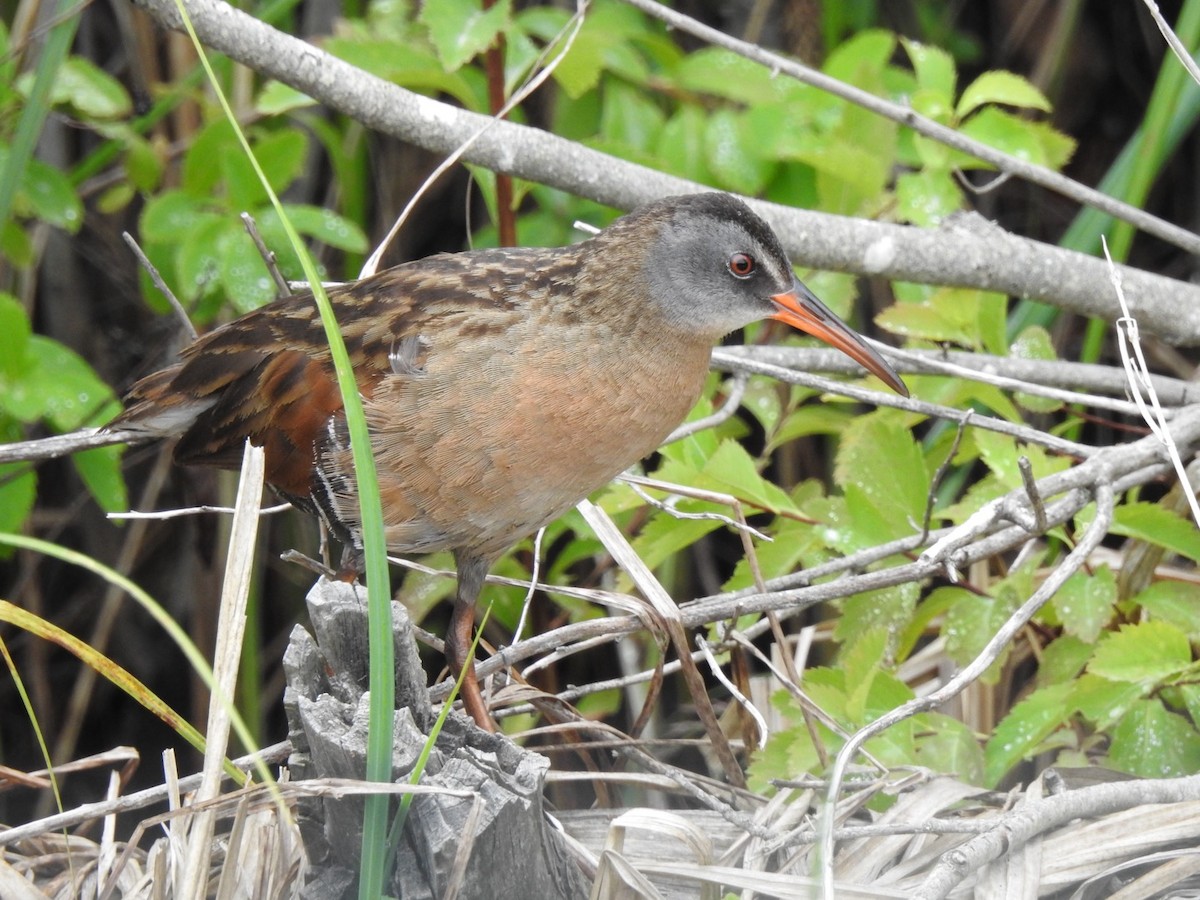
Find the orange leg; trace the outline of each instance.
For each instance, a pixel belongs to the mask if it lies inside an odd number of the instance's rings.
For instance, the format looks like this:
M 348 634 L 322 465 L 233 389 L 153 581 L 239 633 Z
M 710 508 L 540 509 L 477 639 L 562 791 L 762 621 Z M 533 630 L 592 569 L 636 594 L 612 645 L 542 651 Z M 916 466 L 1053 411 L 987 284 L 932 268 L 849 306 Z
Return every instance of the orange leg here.
M 496 732 L 496 726 L 487 708 L 476 675 L 471 647 L 475 622 L 475 608 L 490 562 L 463 552 L 457 552 L 456 557 L 458 583 L 454 606 L 445 642 L 445 651 L 449 665 L 455 676 L 464 672 L 460 692 L 465 710 L 483 731 Z

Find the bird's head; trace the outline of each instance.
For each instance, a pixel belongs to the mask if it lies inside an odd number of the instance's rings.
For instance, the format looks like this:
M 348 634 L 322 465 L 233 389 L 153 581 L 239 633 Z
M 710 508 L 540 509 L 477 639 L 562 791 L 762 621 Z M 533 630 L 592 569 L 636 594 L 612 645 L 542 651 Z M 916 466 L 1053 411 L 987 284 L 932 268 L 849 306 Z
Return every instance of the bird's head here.
M 705 193 L 664 199 L 642 208 L 621 220 L 615 227 L 639 229 L 639 224 L 647 226 L 654 236 L 645 248 L 643 277 L 651 295 L 673 328 L 703 336 L 714 342 L 731 331 L 761 319 L 780 320 L 842 351 L 901 395 L 908 396 L 907 387 L 887 362 L 797 279 L 779 241 L 768 225 L 742 202 L 724 193 Z

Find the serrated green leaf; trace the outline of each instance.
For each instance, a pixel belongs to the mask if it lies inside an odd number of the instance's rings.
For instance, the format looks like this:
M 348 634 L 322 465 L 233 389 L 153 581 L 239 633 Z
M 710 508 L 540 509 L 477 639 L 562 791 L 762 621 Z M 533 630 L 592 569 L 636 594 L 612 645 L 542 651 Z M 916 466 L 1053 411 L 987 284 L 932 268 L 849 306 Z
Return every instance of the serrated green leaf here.
M 776 512 L 785 511 L 795 511 L 791 499 L 786 493 L 766 479 L 759 473 L 752 458 L 741 444 L 732 440 L 722 440 L 716 450 L 706 462 L 698 485 L 724 491 L 764 509 Z
M 1070 461 L 1057 457 L 1049 457 L 1042 448 L 1032 445 L 1018 446 L 1012 437 L 978 429 L 973 436 L 980 453 L 980 457 L 1005 488 L 1011 490 L 1024 486 L 1017 459 L 1022 456 L 1029 460 L 1035 480 L 1064 470 L 1070 466 Z
M 1132 602 L 1140 606 L 1155 619 L 1159 619 L 1172 624 L 1186 633 L 1191 641 L 1200 640 L 1200 585 L 1184 582 L 1164 581 L 1153 584 L 1133 598 Z
M 1113 618 L 1118 598 L 1116 580 L 1108 565 L 1102 565 L 1091 573 L 1080 571 L 1070 578 L 1052 599 L 1051 603 L 1067 634 L 1071 634 L 1088 643 L 1094 643 L 1107 623 Z
M 982 784 L 984 777 L 984 754 L 978 740 L 966 724 L 949 716 L 929 712 L 919 717 L 916 723 L 918 732 L 923 733 L 916 741 L 916 763 L 931 771 L 952 776 L 971 784 Z
M 943 49 L 901 37 L 900 41 L 910 59 L 916 76 L 918 86 L 922 89 L 933 92 L 945 98 L 946 105 L 950 106 L 956 93 L 957 73 L 953 57 Z
M 881 86 L 883 74 L 895 53 L 896 37 L 892 32 L 876 29 L 862 30 L 832 49 L 822 68 L 825 73 L 839 80 L 870 90 Z
M 1141 540 L 1187 557 L 1195 562 L 1200 562 L 1200 531 L 1193 522 L 1159 505 L 1150 503 L 1130 503 L 1116 507 L 1111 533 Z
M 987 742 L 984 750 L 985 762 L 984 784 L 994 787 L 1016 763 L 1035 754 L 1044 740 L 1057 729 L 1067 722 L 1072 710 L 1070 702 L 1073 685 L 1069 683 L 1038 689 L 1015 705 L 997 726 L 993 735 Z
M 1146 692 L 1142 685 L 1126 682 L 1113 682 L 1090 672 L 1085 672 L 1074 681 L 1075 687 L 1070 698 L 1081 715 L 1101 732 L 1109 728 Z
M 865 724 L 864 718 L 867 699 L 875 678 L 882 671 L 881 665 L 888 642 L 888 630 L 884 627 L 873 627 L 859 633 L 854 641 L 842 649 L 839 655 L 839 664 L 845 673 L 846 683 L 851 687 L 846 702 L 846 714 L 851 724 L 858 726 Z
M 32 329 L 27 315 L 18 300 L 10 294 L 0 292 L 0 386 L 19 377 L 28 369 L 31 362 L 28 357 L 29 343 Z
M 995 70 L 983 73 L 964 90 L 956 109 L 956 113 L 959 119 L 964 119 L 981 106 L 988 103 L 997 103 L 1020 108 L 1036 109 L 1048 113 L 1051 109 L 1050 103 L 1040 90 L 1021 76 L 1011 72 Z
M 1120 720 L 1112 730 L 1108 762 L 1115 767 L 1141 777 L 1152 778 L 1165 778 L 1192 775 L 1200 770 L 1200 733 L 1182 717 L 1167 710 L 1159 699 L 1140 699 Z
M 767 449 L 768 453 L 796 439 L 816 434 L 836 435 L 841 433 L 850 421 L 855 417 L 855 413 L 839 405 L 826 403 L 815 403 L 804 405 L 787 416 L 771 439 Z
M 865 634 L 881 629 L 887 637 L 885 648 L 889 654 L 894 652 L 896 644 L 895 638 L 910 621 L 920 594 L 919 585 L 914 582 L 860 593 L 847 598 L 841 602 L 842 611 L 834 630 L 834 638 L 843 644 L 843 651 L 851 647 Z
M 488 49 L 495 41 L 497 36 L 509 26 L 511 18 L 511 0 L 498 0 L 490 9 L 483 9 L 477 0 L 439 0 L 435 3 L 424 3 L 418 18 L 428 29 L 430 38 L 446 70 L 453 72 Z
M 897 212 L 901 218 L 921 227 L 936 227 L 947 217 L 962 209 L 963 203 L 961 191 L 949 171 L 928 169 L 919 172 L 903 174 L 897 178 L 896 188 Z
M 1090 673 L 1086 672 L 1075 679 L 1071 700 L 1078 712 L 1098 730 L 1108 729 L 1121 716 L 1145 693 L 1139 684 L 1112 681 Z
M 1063 635 L 1053 641 L 1043 649 L 1039 663 L 1037 677 L 1038 688 L 1071 681 L 1082 671 L 1091 657 L 1094 649 L 1093 644 L 1072 635 Z
M 946 644 L 946 652 L 959 666 L 965 666 L 977 657 L 1018 605 L 1018 599 L 1013 591 L 1001 585 L 994 589 L 994 595 L 972 595 L 959 601 L 948 609 L 942 631 Z M 1007 646 L 980 679 L 984 684 L 994 684 L 1010 652 Z
M 1027 121 L 994 107 L 986 107 L 971 117 L 960 129 L 962 133 L 1020 159 L 1056 170 L 1062 167 L 1074 152 L 1075 142 L 1045 123 Z M 954 162 L 964 168 L 991 168 L 971 157 L 954 155 Z
M 897 416 L 875 413 L 854 419 L 844 432 L 835 463 L 834 480 L 845 490 L 848 502 L 856 502 L 860 497 L 874 517 L 856 518 L 856 526 L 865 527 L 875 518 L 874 537 L 887 536 L 894 538 L 912 533 L 923 519 L 930 485 L 930 476 L 920 447 Z
M 768 580 L 792 573 L 803 567 L 807 567 L 826 554 L 821 554 L 824 544 L 815 533 L 812 525 L 785 518 L 772 533 L 774 540 L 768 543 L 755 543 L 755 553 L 760 572 Z M 738 561 L 733 574 L 723 586 L 724 590 L 731 591 L 749 587 L 755 584 L 747 559 L 743 558 Z
M 1109 634 L 1097 647 L 1088 669 L 1090 673 L 1118 682 L 1138 683 L 1144 686 L 1152 685 L 1176 675 L 1192 663 L 1192 654 L 1187 635 L 1169 622 L 1147 621 L 1142 623 L 1122 625 L 1118 632 Z

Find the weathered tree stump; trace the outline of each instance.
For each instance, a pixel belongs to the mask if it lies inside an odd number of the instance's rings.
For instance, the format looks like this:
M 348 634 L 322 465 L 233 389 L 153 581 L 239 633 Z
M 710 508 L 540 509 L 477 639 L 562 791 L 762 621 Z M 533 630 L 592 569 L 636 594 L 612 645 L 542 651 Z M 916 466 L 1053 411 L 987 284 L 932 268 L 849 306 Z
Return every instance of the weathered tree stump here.
M 395 855 L 396 867 L 390 875 L 389 893 L 405 900 L 442 897 L 462 847 L 470 850 L 458 897 L 485 900 L 587 897 L 588 887 L 557 832 L 547 823 L 541 798 L 548 760 L 478 728 L 457 711 L 449 716 L 426 766 L 420 784 L 472 792 L 472 798 L 431 793 L 415 796 Z M 297 625 L 283 659 L 287 678 L 285 702 L 293 748 L 290 765 L 293 778 L 364 778 L 368 709 L 368 647 L 365 588 L 321 579 L 309 593 L 308 604 L 315 637 Z M 304 895 L 325 900 L 351 894 L 358 869 L 364 800 L 360 797 L 311 800 L 301 806 L 301 827 L 314 874 Z M 409 619 L 400 604 L 394 604 L 397 712 L 394 731 L 393 780 L 407 782 L 434 718 Z

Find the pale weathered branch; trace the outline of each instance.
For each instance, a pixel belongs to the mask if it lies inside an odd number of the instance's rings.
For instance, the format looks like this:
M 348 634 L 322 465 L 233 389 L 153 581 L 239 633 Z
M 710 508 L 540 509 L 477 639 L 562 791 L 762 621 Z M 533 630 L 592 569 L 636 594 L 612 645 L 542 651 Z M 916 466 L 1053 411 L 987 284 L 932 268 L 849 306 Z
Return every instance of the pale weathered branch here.
M 806 266 L 926 283 L 977 287 L 1022 297 L 1034 297 L 1082 314 L 1115 317 L 1104 264 L 1095 258 L 1011 235 L 975 216 L 957 216 L 939 229 L 926 229 L 853 219 L 754 201 L 754 205 L 776 229 L 792 258 Z M 489 119 L 401 89 L 280 31 L 218 0 L 191 0 L 186 5 L 201 41 L 260 72 L 283 82 L 374 129 L 438 153 L 451 153 L 485 125 Z M 464 158 L 478 165 L 545 184 L 626 210 L 657 197 L 709 188 L 615 158 L 529 127 L 499 121 L 476 141 Z M 1124 269 L 1123 277 L 1142 327 L 1172 342 L 1184 345 L 1200 344 L 1200 288 L 1135 269 Z M 181 20 L 174 0 L 134 0 L 164 24 L 178 28 Z

